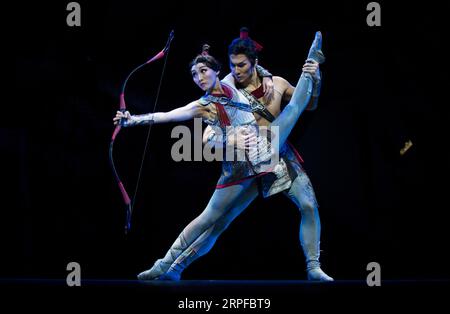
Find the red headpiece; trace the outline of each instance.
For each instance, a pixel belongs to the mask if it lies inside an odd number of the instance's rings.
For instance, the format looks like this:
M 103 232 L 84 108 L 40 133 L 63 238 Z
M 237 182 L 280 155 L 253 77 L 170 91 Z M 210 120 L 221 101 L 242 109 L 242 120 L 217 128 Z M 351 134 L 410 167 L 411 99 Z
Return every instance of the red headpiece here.
M 254 43 L 255 47 L 258 52 L 262 50 L 263 48 L 263 46 L 259 44 L 259 43 L 254 40 L 251 39 L 248 34 L 248 28 L 244 27 L 243 26 L 240 30 L 240 39 L 250 39 Z

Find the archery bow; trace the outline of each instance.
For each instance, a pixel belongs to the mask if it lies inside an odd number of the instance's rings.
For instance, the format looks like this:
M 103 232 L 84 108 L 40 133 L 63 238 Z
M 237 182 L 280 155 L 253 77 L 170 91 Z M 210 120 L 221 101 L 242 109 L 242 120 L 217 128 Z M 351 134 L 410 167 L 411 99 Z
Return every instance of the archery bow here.
M 131 227 L 131 219 L 133 208 L 138 186 L 142 168 L 142 165 L 144 160 L 152 124 L 150 124 L 147 136 L 147 141 L 145 146 L 135 190 L 132 202 L 119 176 L 114 163 L 113 156 L 113 148 L 114 142 L 123 125 L 122 119 L 116 126 L 112 135 L 109 150 L 109 159 L 113 174 L 120 190 L 124 202 L 126 206 L 126 216 L 125 233 L 127 234 Z M 126 85 L 131 76 L 138 70 L 146 65 L 151 63 L 166 56 L 162 72 L 154 105 L 153 112 L 155 111 L 159 96 L 162 80 L 164 73 L 168 54 L 171 42 L 174 36 L 174 31 L 172 30 L 169 36 L 166 44 L 163 50 L 162 50 L 149 60 L 133 69 L 123 83 L 120 95 L 120 106 L 119 110 L 122 112 L 126 112 L 125 91 Z

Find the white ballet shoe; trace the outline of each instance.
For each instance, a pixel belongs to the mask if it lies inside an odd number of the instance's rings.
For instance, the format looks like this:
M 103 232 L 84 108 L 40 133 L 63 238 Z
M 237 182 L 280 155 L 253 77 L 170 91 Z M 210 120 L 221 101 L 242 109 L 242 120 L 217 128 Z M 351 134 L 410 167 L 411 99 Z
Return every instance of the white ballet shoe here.
M 327 282 L 334 281 L 334 279 L 326 274 L 326 273 L 322 271 L 320 267 L 315 267 L 317 268 L 313 268 L 307 271 L 307 276 L 308 280 L 313 281 L 318 281 Z

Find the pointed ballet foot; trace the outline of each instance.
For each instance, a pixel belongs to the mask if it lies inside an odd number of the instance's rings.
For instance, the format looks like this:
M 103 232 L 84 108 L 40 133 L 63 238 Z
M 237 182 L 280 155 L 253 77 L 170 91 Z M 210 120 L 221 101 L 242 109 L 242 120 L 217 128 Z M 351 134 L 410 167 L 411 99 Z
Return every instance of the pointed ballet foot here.
M 160 275 L 160 274 L 157 275 L 152 272 L 152 269 L 151 269 L 144 271 L 137 275 L 138 280 L 153 280 L 157 279 Z
M 179 281 L 180 279 L 180 274 L 170 273 L 169 272 L 157 275 L 153 272 L 151 270 L 144 271 L 137 275 L 138 280 L 143 280 L 141 281 L 150 280 L 169 281 Z
M 322 35 L 320 31 L 317 31 L 313 42 L 309 51 L 307 59 L 312 59 L 320 64 L 324 62 L 325 62 L 325 57 L 322 51 L 321 52 L 322 44 Z
M 316 281 L 327 282 L 334 281 L 334 279 L 326 274 L 326 273 L 322 271 L 320 267 L 316 267 L 318 268 L 315 268 L 308 270 L 308 274 L 307 276 L 309 281 Z
M 151 268 L 145 271 L 144 271 L 137 275 L 138 280 L 155 280 L 159 277 L 165 274 L 166 271 L 168 267 L 164 267 L 162 260 L 163 259 L 158 259 Z

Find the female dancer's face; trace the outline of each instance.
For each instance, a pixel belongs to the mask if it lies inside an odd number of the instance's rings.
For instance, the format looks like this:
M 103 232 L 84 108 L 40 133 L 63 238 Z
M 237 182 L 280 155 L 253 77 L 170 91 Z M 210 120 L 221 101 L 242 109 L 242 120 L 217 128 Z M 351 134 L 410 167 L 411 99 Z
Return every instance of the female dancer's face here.
M 215 84 L 217 79 L 218 73 L 210 68 L 204 63 L 198 63 L 193 66 L 192 65 L 191 71 L 192 77 L 194 81 L 203 91 L 207 91 L 213 88 Z

